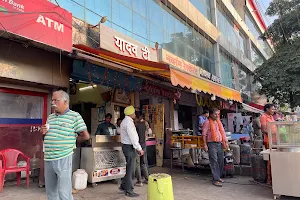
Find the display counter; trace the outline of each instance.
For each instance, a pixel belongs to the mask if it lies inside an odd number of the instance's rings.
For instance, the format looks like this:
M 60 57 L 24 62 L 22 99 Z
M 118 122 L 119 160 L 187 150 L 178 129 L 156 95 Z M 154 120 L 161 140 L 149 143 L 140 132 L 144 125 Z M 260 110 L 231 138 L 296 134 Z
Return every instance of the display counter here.
M 92 136 L 92 147 L 83 147 L 81 150 L 81 168 L 85 169 L 88 174 L 88 182 L 95 184 L 95 183 L 109 180 L 120 179 L 124 177 L 126 173 L 126 161 L 124 155 L 122 151 L 122 145 L 120 141 L 120 136 L 95 135 L 97 136 Z
M 272 184 L 274 199 L 279 198 L 281 195 L 297 197 L 300 197 L 299 183 L 300 179 L 299 169 L 300 165 L 300 122 L 273 122 L 268 124 L 268 130 L 270 153 L 271 168 L 272 178 Z

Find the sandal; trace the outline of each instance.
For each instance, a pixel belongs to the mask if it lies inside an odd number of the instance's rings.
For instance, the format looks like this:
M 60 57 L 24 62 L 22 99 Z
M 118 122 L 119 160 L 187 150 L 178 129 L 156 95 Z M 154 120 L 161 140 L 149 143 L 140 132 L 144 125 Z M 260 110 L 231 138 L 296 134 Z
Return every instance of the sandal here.
M 224 183 L 226 182 L 222 179 L 219 179 L 219 182 Z
M 214 185 L 218 187 L 222 187 L 223 186 L 221 182 L 219 181 L 214 181 L 213 184 Z

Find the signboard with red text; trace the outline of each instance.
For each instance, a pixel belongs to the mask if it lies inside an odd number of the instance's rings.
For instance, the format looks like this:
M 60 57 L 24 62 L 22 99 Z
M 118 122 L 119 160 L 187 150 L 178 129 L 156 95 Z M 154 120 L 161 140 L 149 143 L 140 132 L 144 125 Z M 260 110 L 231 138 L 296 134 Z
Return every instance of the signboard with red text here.
M 201 77 L 205 78 L 217 83 L 221 83 L 221 79 L 218 77 L 203 69 L 198 66 L 194 65 L 179 57 L 169 52 L 164 49 L 161 49 L 160 58 L 161 61 L 167 63 L 176 68 L 179 69 L 184 72 L 190 74 L 194 76 Z
M 133 39 L 132 38 L 121 33 L 111 28 L 107 27 L 104 25 L 100 24 L 100 48 L 122 55 L 149 61 L 158 62 L 158 55 L 157 50 L 142 43 Z
M 72 48 L 72 14 L 64 9 L 48 1 L 42 0 L 0 0 L 0 31 L 6 31 L 12 34 L 18 35 L 31 40 L 47 45 L 70 52 L 71 52 Z
M 161 87 L 153 84 L 147 83 L 145 84 L 144 84 L 141 91 L 145 93 L 146 93 L 156 96 L 160 96 L 165 97 L 171 99 L 178 99 L 178 97 L 176 97 L 175 93 L 176 92 L 168 89 L 166 89 Z

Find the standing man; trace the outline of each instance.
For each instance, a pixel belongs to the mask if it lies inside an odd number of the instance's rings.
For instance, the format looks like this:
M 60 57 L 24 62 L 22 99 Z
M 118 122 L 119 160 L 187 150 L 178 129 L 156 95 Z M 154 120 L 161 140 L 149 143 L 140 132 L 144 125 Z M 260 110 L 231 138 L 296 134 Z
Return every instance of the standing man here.
M 119 135 L 121 134 L 121 128 L 120 127 L 122 120 L 123 119 L 119 118 L 118 117 L 117 122 L 116 126 L 117 124 L 116 129 L 116 134 Z
M 264 137 L 264 144 L 267 150 L 268 148 L 269 150 L 269 144 L 268 131 L 268 127 L 267 127 L 269 122 L 275 122 L 273 116 L 276 110 L 275 105 L 273 104 L 266 104 L 264 107 L 264 109 L 265 113 L 260 117 L 261 129 L 262 132 Z M 267 166 L 268 181 L 267 179 L 268 184 L 271 184 L 272 182 L 271 169 L 271 163 L 269 159 Z M 277 129 L 275 125 L 274 124 L 271 128 L 272 135 L 272 139 L 275 143 L 276 141 L 276 137 L 275 139 Z
M 262 132 L 264 137 L 264 143 L 267 150 L 269 147 L 268 131 L 268 127 L 267 126 L 269 122 L 275 122 L 274 117 L 273 119 L 274 112 L 275 114 L 276 109 L 274 104 L 266 104 L 264 107 L 264 109 L 265 113 L 260 117 L 261 129 Z M 276 126 L 272 126 L 271 128 L 272 132 L 272 136 L 274 134 L 273 140 L 274 142 L 276 138 L 274 138 L 277 130 L 276 131 Z
M 136 129 L 139 137 L 139 141 L 142 148 L 144 152 L 144 155 L 140 156 L 137 156 L 136 162 L 136 166 L 135 173 L 137 179 L 137 183 L 134 185 L 141 187 L 143 186 L 142 179 L 142 172 L 145 179 L 145 183 L 147 184 L 148 182 L 148 178 L 149 174 L 148 169 L 148 165 L 146 149 L 146 137 L 147 127 L 146 122 L 143 118 L 142 114 L 140 112 L 136 112 Z
M 208 151 L 210 163 L 211 170 L 213 177 L 213 185 L 220 187 L 222 187 L 222 183 L 224 183 L 224 181 L 220 178 L 223 174 L 224 162 L 224 155 L 223 148 L 226 149 L 228 148 L 228 144 L 224 128 L 218 116 L 220 112 L 218 108 L 213 108 L 209 113 L 209 119 L 204 123 L 202 137 L 203 135 L 204 151 Z
M 255 118 L 253 122 L 253 126 L 255 139 L 259 139 L 262 140 L 263 138 L 261 128 L 260 118 L 260 114 L 258 113 L 259 114 L 255 114 Z
M 126 196 L 131 197 L 138 197 L 139 195 L 135 193 L 134 192 L 133 180 L 132 178 L 135 170 L 136 156 L 137 152 L 140 156 L 144 155 L 144 151 L 143 151 L 141 146 L 139 143 L 139 137 L 134 123 L 135 115 L 135 110 L 133 106 L 127 106 L 124 111 L 125 117 L 121 124 L 121 138 L 122 148 L 124 155 L 126 159 L 126 174 L 122 181 L 121 185 L 119 189 L 122 191 L 124 191 Z
M 73 200 L 72 191 L 72 157 L 73 151 L 76 147 L 76 142 L 81 143 L 89 139 L 89 133 L 87 132 L 87 128 L 80 114 L 69 109 L 69 95 L 64 91 L 60 90 L 53 93 L 52 98 L 52 108 L 54 108 L 55 113 L 48 116 L 47 122 L 48 123 L 42 126 L 42 133 L 44 137 L 44 146 L 45 150 L 44 154 L 45 166 L 45 182 L 46 192 L 48 200 Z
M 198 135 L 201 136 L 202 134 L 202 130 L 204 122 L 207 121 L 209 115 L 209 111 L 208 110 L 204 110 L 201 116 L 199 116 L 198 123 L 199 124 L 198 131 Z
M 99 125 L 96 131 L 95 135 L 110 135 L 109 128 L 113 129 L 117 129 L 116 128 L 111 122 L 112 116 L 112 114 L 108 113 L 105 116 L 105 121 L 103 123 L 99 124 Z
M 235 115 L 233 122 L 233 127 L 234 133 L 237 133 L 237 118 Z

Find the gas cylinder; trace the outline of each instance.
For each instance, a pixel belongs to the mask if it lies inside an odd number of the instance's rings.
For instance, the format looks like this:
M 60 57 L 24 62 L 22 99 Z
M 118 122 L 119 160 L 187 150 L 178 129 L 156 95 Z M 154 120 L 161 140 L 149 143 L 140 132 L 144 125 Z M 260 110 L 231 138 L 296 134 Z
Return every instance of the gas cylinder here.
M 259 154 L 263 149 L 263 145 L 264 147 L 263 142 L 263 140 L 257 139 L 254 140 L 253 149 L 253 153 L 255 154 Z
M 264 160 L 262 155 L 257 155 L 253 154 L 252 156 L 251 154 L 251 168 L 252 178 L 256 181 L 260 182 L 261 183 L 266 183 L 267 179 L 267 162 Z
M 233 177 L 234 173 L 234 166 L 233 151 L 231 150 L 227 150 L 224 154 L 224 165 L 223 176 L 226 177 Z
M 246 165 L 250 165 L 251 163 L 251 146 L 249 142 L 250 142 L 250 138 L 243 138 L 243 141 L 241 138 L 242 144 L 240 146 L 240 154 L 241 160 L 240 158 L 240 163 Z
M 234 163 L 235 164 L 240 164 L 240 147 L 241 146 L 237 145 L 237 141 L 234 141 L 229 144 L 229 148 L 233 151 Z

